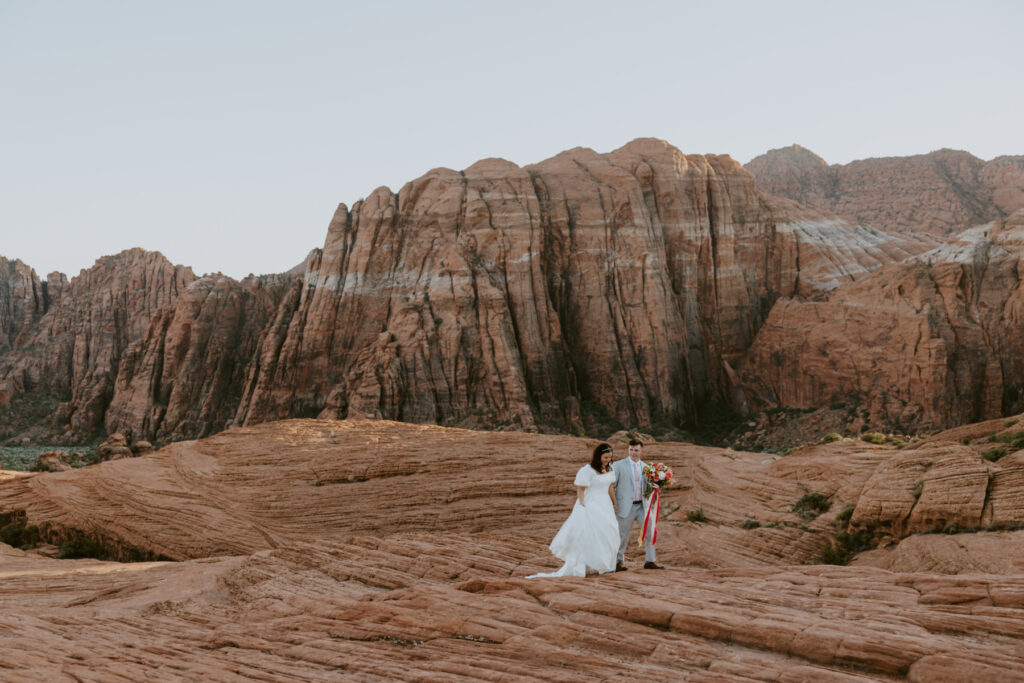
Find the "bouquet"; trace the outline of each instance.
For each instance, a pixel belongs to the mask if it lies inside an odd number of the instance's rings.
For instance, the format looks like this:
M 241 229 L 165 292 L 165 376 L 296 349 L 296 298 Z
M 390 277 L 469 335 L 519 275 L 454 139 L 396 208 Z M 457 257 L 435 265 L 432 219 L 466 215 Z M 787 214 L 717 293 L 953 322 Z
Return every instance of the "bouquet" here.
M 650 486 L 650 493 L 645 498 L 645 511 L 642 531 L 639 541 L 639 545 L 643 545 L 645 538 L 649 538 L 652 545 L 656 544 L 657 536 L 657 525 L 660 509 L 660 500 L 659 493 L 661 489 L 672 485 L 673 477 L 672 469 L 662 463 L 656 463 L 644 466 L 643 473 L 645 480 Z
M 655 463 L 651 465 L 645 465 L 643 469 L 643 474 L 648 484 L 654 488 L 671 486 L 673 481 L 673 474 L 672 469 L 662 463 Z

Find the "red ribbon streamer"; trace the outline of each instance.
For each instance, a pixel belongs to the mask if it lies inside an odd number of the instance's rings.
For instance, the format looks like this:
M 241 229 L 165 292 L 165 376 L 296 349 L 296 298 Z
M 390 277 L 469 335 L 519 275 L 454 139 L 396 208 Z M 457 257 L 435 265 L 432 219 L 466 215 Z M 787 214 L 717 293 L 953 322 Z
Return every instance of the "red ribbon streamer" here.
M 645 511 L 645 515 L 642 533 L 640 539 L 642 544 L 643 539 L 646 538 L 648 527 L 650 525 L 651 533 L 651 545 L 656 544 L 657 538 L 657 524 L 660 508 L 659 489 L 656 488 L 648 500 Z M 652 519 L 651 513 L 653 509 L 654 514 Z

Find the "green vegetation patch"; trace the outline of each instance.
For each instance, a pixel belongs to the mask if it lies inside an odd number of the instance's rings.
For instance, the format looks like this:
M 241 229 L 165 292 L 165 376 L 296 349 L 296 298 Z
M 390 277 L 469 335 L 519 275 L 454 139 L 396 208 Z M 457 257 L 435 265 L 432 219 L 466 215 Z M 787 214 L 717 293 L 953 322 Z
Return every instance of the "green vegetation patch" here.
M 806 519 L 813 519 L 830 508 L 831 504 L 825 495 L 817 492 L 807 492 L 793 506 L 791 511 Z
M 702 506 L 694 510 L 690 510 L 686 512 L 686 516 L 687 520 L 693 523 L 704 522 L 708 521 L 703 511 Z
M 1007 454 L 1007 449 L 1004 447 L 997 447 L 986 450 L 982 455 L 983 459 L 992 462 L 996 462 Z

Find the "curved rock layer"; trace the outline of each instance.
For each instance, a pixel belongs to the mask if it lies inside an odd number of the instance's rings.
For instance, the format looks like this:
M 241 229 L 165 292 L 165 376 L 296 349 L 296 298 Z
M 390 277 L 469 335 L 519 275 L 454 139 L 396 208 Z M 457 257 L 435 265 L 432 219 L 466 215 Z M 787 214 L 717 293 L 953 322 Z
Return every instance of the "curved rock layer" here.
M 226 427 L 292 417 L 377 417 L 460 426 L 546 427 L 575 433 L 599 425 L 693 425 L 699 401 L 731 399 L 737 364 L 778 297 L 817 297 L 882 265 L 919 253 L 929 244 L 884 233 L 759 193 L 749 173 L 727 156 L 688 156 L 663 141 L 641 138 L 607 155 L 577 148 L 525 169 L 498 159 L 483 160 L 461 172 L 436 168 L 395 193 L 382 187 L 351 208 L 339 206 L 322 249 L 312 251 L 303 272 L 235 281 L 221 276 L 198 277 L 158 255 L 134 249 L 102 260 L 69 283 L 63 296 L 39 319 L 21 312 L 8 317 L 21 329 L 15 349 L 0 356 L 0 404 L 6 436 L 20 435 L 34 423 L 48 422 L 65 439 L 90 438 L 104 429 L 162 442 L 211 434 Z M 27 294 L 14 287 L 8 297 L 11 310 L 26 311 Z
M 1021 276 L 1024 253 L 1024 210 L 1007 218 L 969 230 L 939 247 L 899 264 L 888 265 L 853 283 L 838 289 L 825 301 L 781 300 L 772 310 L 741 366 L 744 397 L 753 409 L 777 406 L 809 409 L 842 403 L 863 410 L 868 423 L 906 432 L 934 430 L 1024 411 L 1024 298 Z
M 56 561 L 0 545 L 0 677 L 18 680 L 135 680 L 153 677 L 214 680 L 426 680 L 603 680 L 614 678 L 661 680 L 978 680 L 1014 680 L 1024 668 L 1019 642 L 1024 633 L 1024 583 L 1018 574 L 1021 532 L 909 537 L 891 548 L 860 555 L 851 567 L 793 565 L 812 560 L 832 534 L 830 521 L 840 504 L 855 504 L 854 520 L 878 522 L 900 518 L 902 510 L 876 503 L 878 490 L 902 496 L 903 459 L 930 470 L 918 505 L 935 510 L 960 499 L 965 517 L 976 513 L 971 496 L 950 496 L 963 472 L 988 466 L 1001 477 L 1024 471 L 1023 452 L 988 465 L 977 452 L 991 438 L 1017 434 L 1014 426 L 980 425 L 961 444 L 941 435 L 908 451 L 850 441 L 805 448 L 785 458 L 668 443 L 647 445 L 644 458 L 672 465 L 682 485 L 667 491 L 658 548 L 663 571 L 639 570 L 643 552 L 632 544 L 626 557 L 631 571 L 591 578 L 527 580 L 523 576 L 555 564 L 544 548 L 572 505 L 571 476 L 594 442 L 568 437 L 467 431 L 378 421 L 297 420 L 232 430 L 203 441 L 175 444 L 147 457 L 111 462 L 71 472 L 0 478 L 0 515 L 20 511 L 51 534 L 73 529 L 107 542 L 189 559 L 182 562 L 122 564 L 92 560 Z M 789 509 L 809 489 L 828 495 L 833 510 L 803 524 Z M 1024 522 L 1024 500 L 996 487 L 985 502 Z M 960 540 L 961 566 L 936 565 L 932 541 Z M 702 507 L 707 522 L 686 523 L 684 512 Z M 941 571 L 968 571 L 971 575 L 943 576 Z
M 797 145 L 770 151 L 750 161 L 746 167 L 763 191 L 827 211 L 848 220 L 895 233 L 918 232 L 947 236 L 976 225 L 1003 218 L 1024 207 L 1024 156 L 1002 156 L 986 162 L 966 152 L 946 149 L 923 155 L 858 160 L 845 165 L 830 165 L 814 153 Z

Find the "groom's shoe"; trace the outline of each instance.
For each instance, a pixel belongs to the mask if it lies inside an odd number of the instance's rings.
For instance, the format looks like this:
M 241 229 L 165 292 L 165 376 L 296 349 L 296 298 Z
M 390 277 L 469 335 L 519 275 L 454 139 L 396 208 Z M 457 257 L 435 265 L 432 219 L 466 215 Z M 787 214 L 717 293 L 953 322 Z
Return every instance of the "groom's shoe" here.
M 665 568 L 651 561 L 644 562 L 644 569 L 663 569 Z
M 615 571 L 617 572 L 626 571 L 627 567 L 622 563 L 618 563 L 616 566 Z

